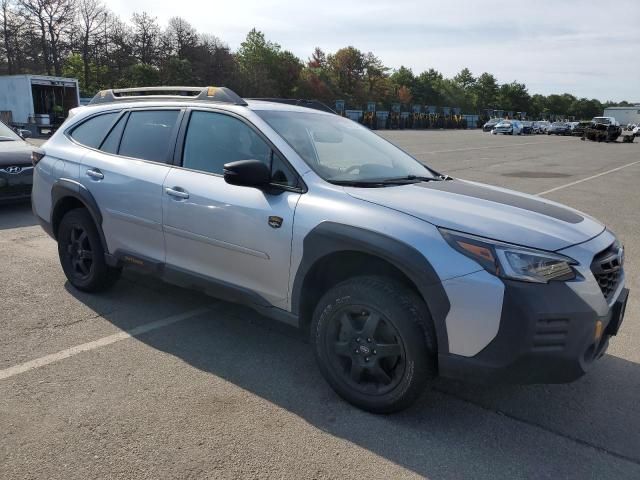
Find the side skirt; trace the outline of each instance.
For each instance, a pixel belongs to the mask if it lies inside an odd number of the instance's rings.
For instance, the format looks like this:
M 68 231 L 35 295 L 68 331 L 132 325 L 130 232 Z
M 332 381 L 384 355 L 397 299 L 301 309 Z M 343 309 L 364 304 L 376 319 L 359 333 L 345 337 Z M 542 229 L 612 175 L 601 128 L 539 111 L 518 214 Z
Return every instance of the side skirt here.
M 199 274 L 157 261 L 140 255 L 122 251 L 117 251 L 112 254 L 105 254 L 105 260 L 108 265 L 114 267 L 125 267 L 145 274 L 149 274 L 171 284 L 187 289 L 198 291 L 217 299 L 247 306 L 268 317 L 295 327 L 299 327 L 299 319 L 297 315 L 274 306 L 255 292 L 221 280 Z

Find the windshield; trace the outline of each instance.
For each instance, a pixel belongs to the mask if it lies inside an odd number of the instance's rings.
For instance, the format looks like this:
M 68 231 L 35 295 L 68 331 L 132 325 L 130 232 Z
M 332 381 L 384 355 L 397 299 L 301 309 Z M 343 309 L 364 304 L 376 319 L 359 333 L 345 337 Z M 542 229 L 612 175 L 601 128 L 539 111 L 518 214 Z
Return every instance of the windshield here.
M 1 122 L 0 123 L 0 141 L 14 141 L 21 140 L 19 136 L 13 132 L 10 128 Z
M 412 177 L 436 178 L 433 172 L 405 152 L 364 127 L 351 120 L 339 116 L 307 112 L 255 110 L 255 112 L 271 126 L 305 161 L 314 171 L 324 179 L 331 182 L 365 182 Z

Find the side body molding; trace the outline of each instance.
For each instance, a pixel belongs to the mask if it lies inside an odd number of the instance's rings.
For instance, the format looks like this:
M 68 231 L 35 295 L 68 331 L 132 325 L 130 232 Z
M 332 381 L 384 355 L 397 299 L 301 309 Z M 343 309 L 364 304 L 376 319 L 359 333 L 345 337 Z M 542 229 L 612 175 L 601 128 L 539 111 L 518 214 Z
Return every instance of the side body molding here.
M 358 227 L 328 221 L 321 223 L 309 232 L 303 242 L 303 255 L 294 278 L 292 289 L 292 314 L 300 316 L 305 279 L 316 263 L 331 254 L 339 252 L 356 252 L 372 255 L 388 262 L 406 275 L 415 285 L 427 305 L 433 319 L 440 353 L 448 353 L 448 343 L 445 320 L 450 308 L 449 300 L 437 274 L 427 259 L 419 252 L 409 245 L 384 234 Z

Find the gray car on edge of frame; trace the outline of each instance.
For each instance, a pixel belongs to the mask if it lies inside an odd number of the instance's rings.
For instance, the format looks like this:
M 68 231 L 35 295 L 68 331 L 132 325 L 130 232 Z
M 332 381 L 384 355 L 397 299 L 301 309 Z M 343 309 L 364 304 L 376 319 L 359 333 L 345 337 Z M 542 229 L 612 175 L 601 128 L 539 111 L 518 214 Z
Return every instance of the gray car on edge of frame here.
M 31 195 L 32 175 L 33 169 L 32 160 L 32 152 L 34 147 L 26 142 L 8 126 L 0 121 L 0 204 L 4 203 L 24 200 L 28 200 Z
M 339 395 L 361 408 L 374 412 L 398 411 L 412 403 L 436 375 L 484 382 L 557 383 L 578 379 L 602 355 L 621 324 L 628 294 L 625 284 L 623 246 L 602 223 L 578 211 L 538 197 L 458 179 L 438 173 L 359 124 L 333 114 L 275 102 L 244 100 L 227 88 L 161 87 L 101 91 L 88 106 L 79 108 L 34 157 L 33 211 L 46 231 L 57 241 L 61 265 L 70 283 L 83 291 L 97 291 L 113 284 L 124 267 L 138 269 L 183 287 L 200 289 L 216 297 L 247 304 L 266 315 L 307 330 L 321 373 Z

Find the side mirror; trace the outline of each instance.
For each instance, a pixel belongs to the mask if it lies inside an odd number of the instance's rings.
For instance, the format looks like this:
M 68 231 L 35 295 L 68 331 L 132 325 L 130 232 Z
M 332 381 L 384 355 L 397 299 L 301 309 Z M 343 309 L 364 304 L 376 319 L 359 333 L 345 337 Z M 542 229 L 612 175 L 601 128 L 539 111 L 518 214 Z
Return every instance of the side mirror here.
M 24 139 L 31 138 L 32 135 L 30 130 L 23 129 L 19 129 L 18 132 L 19 135 Z
M 232 185 L 245 186 L 257 188 L 263 188 L 269 185 L 271 178 L 271 173 L 269 167 L 264 163 L 258 160 L 241 160 L 239 161 L 231 162 L 224 165 L 224 178 L 226 182 Z

